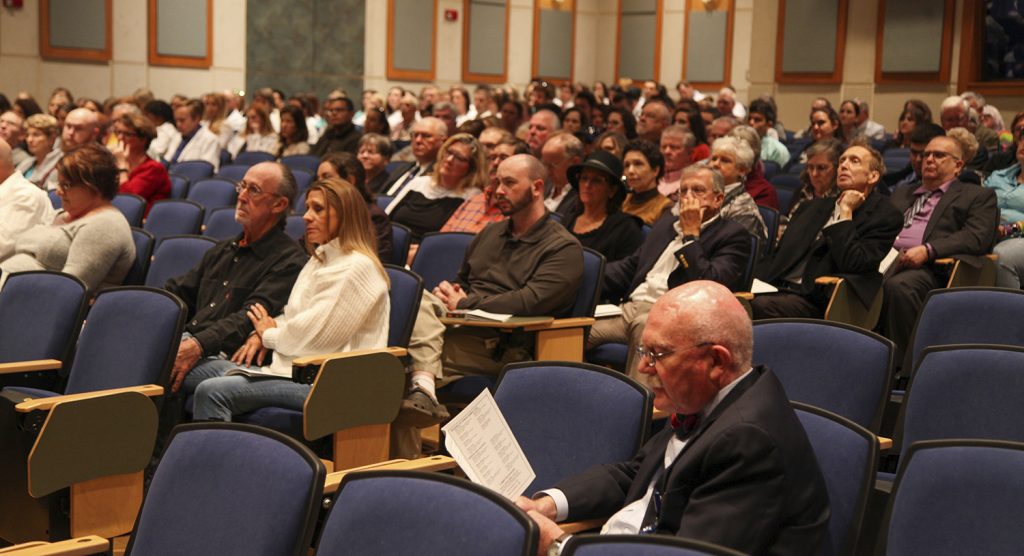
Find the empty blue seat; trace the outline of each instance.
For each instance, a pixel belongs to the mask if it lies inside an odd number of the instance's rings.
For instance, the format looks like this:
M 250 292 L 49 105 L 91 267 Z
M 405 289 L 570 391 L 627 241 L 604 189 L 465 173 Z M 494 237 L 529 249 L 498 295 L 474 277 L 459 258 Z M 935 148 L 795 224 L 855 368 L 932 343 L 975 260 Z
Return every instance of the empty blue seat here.
M 119 193 L 113 198 L 111 202 L 124 216 L 131 227 L 141 226 L 147 202 L 144 198 L 138 195 L 125 193 Z
M 231 207 L 226 207 L 213 210 L 209 214 L 203 227 L 203 235 L 219 240 L 225 240 L 237 236 L 242 233 L 243 229 L 242 225 L 235 220 L 235 209 Z
M 155 202 L 145 220 L 143 229 L 152 234 L 158 243 L 165 236 L 179 235 L 198 234 L 203 220 L 204 210 L 202 206 L 192 201 L 168 199 Z

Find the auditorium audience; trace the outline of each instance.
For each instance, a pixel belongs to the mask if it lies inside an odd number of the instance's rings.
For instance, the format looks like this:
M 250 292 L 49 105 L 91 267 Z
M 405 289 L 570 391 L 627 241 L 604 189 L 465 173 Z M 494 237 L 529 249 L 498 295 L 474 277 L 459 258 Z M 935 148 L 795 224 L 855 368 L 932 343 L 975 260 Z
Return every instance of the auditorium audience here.
M 768 207 L 779 210 L 779 204 L 775 187 L 771 185 L 765 177 L 763 164 L 760 159 L 761 145 L 761 139 L 757 132 L 750 126 L 738 125 L 731 130 L 728 135 L 737 138 L 747 143 L 755 157 L 749 172 L 743 178 L 745 188 L 757 205 Z
M 386 170 L 393 153 L 393 145 L 386 135 L 366 132 L 360 140 L 357 153 L 357 157 L 361 164 L 366 175 L 366 189 L 371 192 L 376 193 L 380 192 L 385 188 L 389 175 Z
M 119 140 L 118 144 L 111 150 L 117 162 L 120 192 L 138 195 L 146 200 L 146 215 L 156 201 L 169 198 L 171 187 L 170 178 L 165 167 L 148 156 L 147 151 L 156 134 L 156 130 L 150 121 L 139 112 L 122 115 L 112 127 Z
M 1024 142 L 1019 142 L 1015 151 L 1017 162 L 1007 168 L 995 171 L 985 180 L 984 185 L 995 192 L 1000 216 L 1000 225 L 997 232 L 998 242 L 994 249 L 998 259 L 997 286 L 1021 290 L 1024 273 L 1024 188 L 1019 187 L 1024 181 L 1021 170 L 1024 159 Z
M 25 141 L 31 156 L 17 164 L 17 170 L 30 182 L 41 188 L 45 188 L 49 176 L 55 169 L 57 162 L 64 153 L 55 146 L 60 131 L 57 120 L 52 116 L 44 114 L 38 114 L 28 118 L 25 123 L 26 136 Z
M 227 149 L 236 131 L 226 123 L 225 118 L 228 114 L 226 100 L 222 94 L 214 92 L 202 94 L 201 101 L 204 107 L 203 117 L 200 123 L 218 137 L 221 149 Z
M 725 217 L 736 221 L 751 233 L 763 239 L 767 238 L 767 231 L 754 199 L 747 192 L 742 181 L 753 165 L 754 155 L 749 144 L 735 137 L 721 137 L 712 146 L 712 154 L 707 165 L 721 174 L 725 184 L 721 213 Z
M 343 151 L 355 154 L 357 150 L 360 133 L 351 122 L 354 111 L 354 106 L 350 98 L 340 97 L 327 100 L 324 112 L 329 127 L 325 130 L 311 150 L 310 154 L 320 157 L 330 152 Z
M 666 128 L 662 133 L 660 140 L 660 150 L 665 162 L 665 168 L 664 175 L 658 180 L 658 192 L 675 202 L 677 199 L 679 183 L 681 178 L 682 170 L 694 162 L 692 156 L 696 141 L 695 136 L 686 128 L 676 123 Z
M 178 162 L 198 160 L 210 163 L 215 171 L 219 168 L 221 147 L 217 136 L 201 125 L 200 121 L 203 111 L 203 106 L 198 100 L 192 99 L 174 109 L 175 124 L 179 134 L 172 137 L 167 148 L 167 161 L 172 165 Z M 67 135 L 67 124 L 65 130 L 65 142 Z
M 495 144 L 488 149 L 486 145 L 488 168 L 488 182 L 481 193 L 469 199 L 460 206 L 439 231 L 444 232 L 461 232 L 478 233 L 491 222 L 497 222 L 502 220 L 506 217 L 496 205 L 495 193 L 498 185 L 497 176 L 497 169 L 504 160 L 517 154 L 529 154 L 530 150 L 527 144 L 515 138 L 502 128 L 487 128 L 500 131 L 501 135 Z
M 787 148 L 775 137 L 768 130 L 773 130 L 777 122 L 775 107 L 765 99 L 756 99 L 750 103 L 748 111 L 747 124 L 757 132 L 761 142 L 760 157 L 762 161 L 773 161 L 781 168 L 786 166 L 790 159 L 790 154 Z
M 635 216 L 622 212 L 621 208 L 626 195 L 625 187 L 621 180 L 622 164 L 613 154 L 598 150 L 591 154 L 580 164 L 574 164 L 568 168 L 568 179 L 579 196 L 578 206 L 563 221 L 564 226 L 576 237 L 583 247 L 591 248 L 605 256 L 606 262 L 612 262 L 633 254 L 643 241 L 642 220 Z
M 246 130 L 240 135 L 244 140 L 244 152 L 263 152 L 276 155 L 280 148 L 279 134 L 275 133 L 270 121 L 268 112 L 258 105 L 252 105 L 247 112 Z
M 839 160 L 842 153 L 842 145 L 837 141 L 833 139 L 816 142 L 806 149 L 807 162 L 800 175 L 801 187 L 796 191 L 788 213 L 780 215 L 779 229 L 777 239 L 781 239 L 789 222 L 800 206 L 815 199 L 835 197 L 838 193 L 836 189 L 836 182 Z
M 364 199 L 370 218 L 370 226 L 376 239 L 376 247 L 379 259 L 383 261 L 390 261 L 393 247 L 392 228 L 388 217 L 376 202 L 374 194 L 367 190 L 365 183 L 365 171 L 362 164 L 355 156 L 345 152 L 335 152 L 324 156 L 319 166 L 316 178 L 320 180 L 339 179 L 352 184 Z
M 724 183 L 721 175 L 707 166 L 693 165 L 683 170 L 680 183 L 679 202 L 672 212 L 667 213 L 656 222 L 640 247 L 628 256 L 608 265 L 606 269 L 602 297 L 614 303 L 622 303 L 620 316 L 597 320 L 588 337 L 588 349 L 609 342 L 627 343 L 630 347 L 626 368 L 629 375 L 636 378 L 636 353 L 650 307 L 671 287 L 696 279 L 714 280 L 735 291 L 745 288 L 741 278 L 751 255 L 751 243 L 748 232 L 738 223 L 720 216 L 719 212 L 724 196 Z
M 584 145 L 579 139 L 564 129 L 549 136 L 541 148 L 540 158 L 547 170 L 549 179 L 544 203 L 548 211 L 557 213 L 564 218 L 575 212 L 579 204 L 578 189 L 571 184 L 567 172 L 570 167 L 580 163 L 584 157 Z
M 910 148 L 911 137 L 916 127 L 931 123 L 931 113 L 929 108 L 921 101 L 915 99 L 911 99 L 906 102 L 899 118 L 898 129 L 892 141 L 887 147 L 890 148 Z
M 431 174 L 433 172 L 440 148 L 448 137 L 446 125 L 437 118 L 426 117 L 413 124 L 410 148 L 414 160 L 399 165 L 390 175 L 380 192 L 394 198 L 409 185 L 415 178 Z
M 12 148 L 12 156 L 16 165 L 32 157 L 24 145 L 25 133 L 25 119 L 16 112 L 11 110 L 0 113 L 0 139 L 3 139 Z
M 603 150 L 612 154 L 621 159 L 628 141 L 624 135 L 614 131 L 606 131 L 596 138 L 593 144 L 593 150 Z
M 387 276 L 376 254 L 375 238 L 365 223 L 369 218 L 363 196 L 354 185 L 339 179 L 318 180 L 307 192 L 305 214 L 307 247 L 312 255 L 299 274 L 283 309 L 271 312 L 259 301 L 248 307 L 245 315 L 254 331 L 228 360 L 218 360 L 219 375 L 223 375 L 235 368 L 264 365 L 257 369 L 249 368 L 252 375 L 215 376 L 200 383 L 195 392 L 194 419 L 231 421 L 233 416 L 267 406 L 302 410 L 311 386 L 292 381 L 292 361 L 297 357 L 327 353 L 386 347 L 390 308 Z M 268 350 L 273 350 L 272 359 L 265 361 Z
M 537 111 L 529 119 L 528 137 L 526 141 L 529 145 L 534 155 L 539 158 L 542 156 L 542 149 L 547 140 L 552 134 L 560 129 L 560 122 L 558 114 L 551 110 L 545 108 Z
M 609 110 L 606 120 L 606 131 L 614 132 L 623 135 L 629 140 L 637 138 L 636 124 L 636 120 L 630 111 L 618 108 L 613 108 Z
M 653 224 L 672 205 L 672 201 L 658 191 L 658 181 L 664 174 L 664 158 L 656 145 L 640 138 L 629 143 L 624 150 L 623 163 L 624 170 L 623 177 L 630 190 L 623 202 L 622 211 L 637 216 L 647 225 Z
M 176 128 L 173 110 L 169 104 L 160 100 L 155 100 L 146 104 L 142 112 L 156 128 L 157 136 L 151 143 L 149 153 L 151 157 L 157 160 L 165 160 L 168 155 L 168 148 L 174 137 L 180 135 Z
M 301 108 L 289 104 L 281 109 L 281 130 L 279 136 L 279 149 L 275 154 L 278 159 L 288 156 L 306 155 L 310 153 L 311 147 L 308 142 L 309 138 L 309 132 L 305 115 Z
M 0 269 L 5 273 L 33 270 L 49 270 L 66 272 L 82 280 L 91 293 L 103 287 L 120 286 L 135 260 L 135 249 L 130 227 L 121 212 L 110 203 L 118 190 L 118 170 L 114 156 L 99 144 L 87 144 L 69 151 L 57 164 L 57 191 L 61 201 L 62 210 L 50 225 L 38 225 L 22 233 L 15 242 L 13 254 L 0 262 Z
M 184 386 L 184 394 L 191 394 L 202 380 L 223 374 L 224 354 L 235 354 L 253 331 L 253 326 L 244 311 L 258 303 L 270 314 L 280 314 L 294 283 L 308 256 L 295 241 L 284 232 L 284 223 L 296 191 L 295 179 L 290 170 L 280 163 L 266 162 L 251 166 L 238 186 L 239 193 L 234 217 L 243 228 L 242 234 L 222 241 L 207 251 L 198 265 L 184 274 L 169 280 L 164 288 L 181 298 L 188 310 L 186 325 L 171 372 L 170 386 L 173 393 Z
M 385 210 L 394 222 L 407 226 L 411 232 L 410 238 L 412 243 L 418 244 L 425 233 L 438 231 L 464 201 L 480 193 L 487 182 L 487 170 L 483 150 L 478 141 L 468 134 L 458 134 L 445 141 L 438 153 L 437 162 L 432 173 L 415 178 L 392 200 Z

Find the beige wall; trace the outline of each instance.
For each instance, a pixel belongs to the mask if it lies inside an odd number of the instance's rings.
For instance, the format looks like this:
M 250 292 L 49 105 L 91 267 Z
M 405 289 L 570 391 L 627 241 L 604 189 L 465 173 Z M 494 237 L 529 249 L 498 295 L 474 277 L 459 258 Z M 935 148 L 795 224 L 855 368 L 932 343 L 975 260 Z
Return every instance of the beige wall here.
M 67 86 L 77 96 L 90 97 L 102 100 L 111 96 L 128 95 L 138 87 L 149 87 L 159 98 L 169 98 L 174 92 L 194 96 L 213 90 L 229 88 L 244 88 L 246 48 L 245 28 L 246 0 L 214 0 L 213 29 L 213 64 L 209 70 L 186 69 L 152 66 L 147 64 L 147 3 L 143 0 L 113 0 L 112 60 L 105 64 L 72 63 L 45 61 L 39 57 L 38 18 L 38 1 L 30 0 L 19 10 L 0 9 L 0 90 L 10 95 L 26 90 L 43 103 L 47 102 L 50 91 L 57 86 Z

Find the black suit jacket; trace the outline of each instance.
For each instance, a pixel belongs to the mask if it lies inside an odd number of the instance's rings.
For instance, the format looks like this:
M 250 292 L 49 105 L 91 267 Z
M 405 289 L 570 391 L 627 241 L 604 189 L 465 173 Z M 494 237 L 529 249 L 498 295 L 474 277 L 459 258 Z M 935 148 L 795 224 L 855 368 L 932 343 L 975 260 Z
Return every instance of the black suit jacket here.
M 997 238 L 996 231 L 999 221 L 999 211 L 994 190 L 954 180 L 935 208 L 926 227 L 923 239 L 932 246 L 936 258 L 955 257 L 975 267 L 981 267 L 983 255 L 991 251 Z M 916 187 L 898 188 L 890 198 L 892 203 L 902 214 L 914 204 Z
M 838 275 L 846 279 L 854 292 L 866 306 L 870 305 L 882 283 L 882 277 L 878 270 L 879 265 L 891 248 L 902 226 L 902 214 L 880 193 L 874 190 L 854 213 L 851 221 L 840 222 L 823 229 L 833 212 L 837 198 L 816 199 L 801 205 L 794 215 L 774 253 L 763 261 L 758 273 L 761 279 L 779 287 L 784 286 L 784 280 L 805 257 L 811 255 L 802 275 L 800 292 L 807 296 L 813 292 L 815 278 L 827 275 Z
M 752 554 L 814 554 L 826 535 L 830 509 L 826 487 L 812 448 L 778 380 L 770 370 L 757 366 L 703 419 L 679 456 L 659 481 L 663 497 L 657 532 L 709 541 Z M 658 470 L 662 468 L 665 450 L 674 432 L 669 427 L 651 439 L 631 462 L 598 466 L 555 485 L 565 494 L 569 504 L 569 521 L 608 517 L 626 505 L 642 498 Z
M 685 246 L 675 254 L 679 265 L 669 276 L 669 289 L 690 280 L 703 279 L 716 281 L 737 292 L 745 287 L 741 279 L 752 249 L 749 234 L 743 226 L 729 219 L 719 218 L 704 229 L 697 241 Z M 637 251 L 629 256 L 609 264 L 606 268 L 603 291 L 605 298 L 615 301 L 623 299 L 645 281 L 648 274 L 669 244 L 677 235 L 674 225 L 678 218 L 667 210 L 654 224 L 646 239 Z
M 394 171 L 392 171 L 382 185 L 373 193 L 380 195 L 387 195 L 387 191 L 413 167 L 418 164 L 416 161 L 410 161 L 406 162 L 402 162 Z M 424 175 L 428 174 L 432 171 L 433 163 L 427 165 L 427 169 L 419 175 Z

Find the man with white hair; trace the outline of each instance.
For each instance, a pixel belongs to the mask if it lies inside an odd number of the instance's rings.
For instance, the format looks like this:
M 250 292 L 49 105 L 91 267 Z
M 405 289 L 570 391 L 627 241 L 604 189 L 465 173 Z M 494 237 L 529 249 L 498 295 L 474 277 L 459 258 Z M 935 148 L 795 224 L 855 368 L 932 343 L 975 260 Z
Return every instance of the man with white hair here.
M 683 170 L 693 163 L 692 154 L 696 143 L 696 139 L 692 132 L 686 127 L 681 125 L 671 125 L 662 132 L 659 147 L 665 162 L 664 174 L 658 184 L 658 192 L 674 201 L 678 198 L 678 190 Z
M 555 132 L 561 128 L 559 117 L 553 111 L 546 109 L 540 109 L 531 116 L 528 126 L 528 136 L 526 141 L 530 147 L 534 155 L 539 158 L 542 156 L 542 149 L 548 138 Z
M 940 109 L 940 123 L 947 132 L 953 128 L 960 127 L 968 129 L 975 133 L 981 144 L 985 144 L 983 137 L 978 135 L 978 129 L 982 128 L 989 133 L 993 133 L 982 125 L 972 124 L 970 116 L 971 107 L 968 101 L 960 96 L 950 96 L 943 100 Z M 975 170 L 980 171 L 988 161 L 988 148 L 979 149 L 973 159 L 963 161 L 966 167 Z
M 736 92 L 731 86 L 727 86 L 720 89 L 716 103 L 716 107 L 721 115 L 731 115 L 742 121 L 747 117 L 747 111 L 743 104 L 736 99 Z
M 540 527 L 541 549 L 557 555 L 569 536 L 554 522 L 605 518 L 604 534 L 651 534 L 674 535 L 715 543 L 749 554 L 814 554 L 826 537 L 830 512 L 827 490 L 812 447 L 777 377 L 765 366 L 752 366 L 753 336 L 750 318 L 728 288 L 710 281 L 692 281 L 666 293 L 652 308 L 638 353 L 638 368 L 653 391 L 655 407 L 673 415 L 670 425 L 652 438 L 631 461 L 596 466 L 530 498 L 520 497 L 517 503 Z
M 15 242 L 21 234 L 32 227 L 51 224 L 55 214 L 48 196 L 44 191 L 27 180 L 20 172 L 16 171 L 11 148 L 6 141 L 0 138 L 0 261 L 14 254 Z

